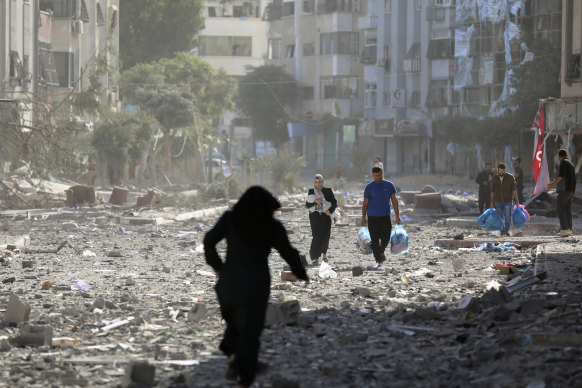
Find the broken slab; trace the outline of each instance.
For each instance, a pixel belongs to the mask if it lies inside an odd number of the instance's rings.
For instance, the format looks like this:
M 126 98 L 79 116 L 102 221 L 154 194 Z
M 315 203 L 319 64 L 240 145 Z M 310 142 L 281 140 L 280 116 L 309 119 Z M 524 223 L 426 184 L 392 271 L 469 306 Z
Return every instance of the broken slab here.
M 21 301 L 15 294 L 11 294 L 9 298 L 8 304 L 6 308 L 6 313 L 4 319 L 5 323 L 9 325 L 17 325 L 28 320 L 30 312 L 30 305 Z
M 547 243 L 550 242 L 555 241 L 555 238 L 547 237 L 534 238 L 530 237 L 507 237 L 503 238 L 499 237 L 485 237 L 487 238 L 458 240 L 452 239 L 436 239 L 434 243 L 435 246 L 440 246 L 446 248 L 471 248 L 478 247 L 482 244 L 493 243 L 499 243 L 503 241 L 509 241 L 514 243 L 523 247 L 529 247 Z
M 77 207 L 81 206 L 86 203 L 95 203 L 95 192 L 94 187 L 81 185 L 77 185 L 71 187 L 65 191 L 66 196 L 66 200 L 65 202 L 67 207 Z
M 51 346 L 52 344 L 53 330 L 51 326 L 39 325 L 20 325 L 20 334 L 13 339 L 14 344 L 21 346 Z
M 109 199 L 109 202 L 114 205 L 122 205 L 127 202 L 127 198 L 129 190 L 121 187 L 114 186 L 112 190 L 112 192 Z
M 153 387 L 154 386 L 155 372 L 155 366 L 146 362 L 142 362 L 132 361 L 127 365 L 126 369 L 126 373 L 123 379 L 122 386 L 124 388 Z
M 537 222 L 528 221 L 524 225 L 520 230 L 534 233 L 538 233 L 552 231 L 557 230 L 558 225 L 555 221 L 551 221 Z M 472 229 L 480 229 L 477 225 L 477 217 L 449 217 L 444 220 L 446 226 L 451 227 L 463 228 Z
M 283 323 L 285 324 L 297 322 L 301 309 L 298 300 L 292 300 L 283 303 L 279 303 L 269 304 L 266 312 L 265 323 L 269 325 L 273 325 Z

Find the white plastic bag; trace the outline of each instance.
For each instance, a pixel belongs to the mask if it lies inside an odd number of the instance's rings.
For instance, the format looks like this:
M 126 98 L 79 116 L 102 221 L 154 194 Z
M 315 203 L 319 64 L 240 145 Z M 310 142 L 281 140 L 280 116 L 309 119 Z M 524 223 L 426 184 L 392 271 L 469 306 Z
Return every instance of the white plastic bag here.
M 322 262 L 319 269 L 319 277 L 323 279 L 330 278 L 336 278 L 337 274 L 327 262 L 323 261 Z

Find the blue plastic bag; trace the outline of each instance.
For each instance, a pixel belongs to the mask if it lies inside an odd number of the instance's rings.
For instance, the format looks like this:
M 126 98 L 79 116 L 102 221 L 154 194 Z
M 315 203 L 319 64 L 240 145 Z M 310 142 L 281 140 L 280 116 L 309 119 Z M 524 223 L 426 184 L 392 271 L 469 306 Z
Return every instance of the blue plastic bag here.
M 513 223 L 515 228 L 520 229 L 521 229 L 527 220 L 527 217 L 522 207 L 519 207 L 515 206 L 512 212 L 512 217 Z
M 361 227 L 361 228 L 358 233 L 356 244 L 357 247 L 362 254 L 371 254 L 372 252 L 371 244 L 371 240 L 368 229 L 367 227 Z
M 394 229 L 390 237 L 391 249 L 392 254 L 404 253 L 408 252 L 409 248 L 409 241 L 408 236 L 405 231 L 403 227 L 399 224 L 397 224 Z
M 477 220 L 477 225 L 482 228 L 488 231 L 501 230 L 503 229 L 504 225 L 503 219 L 501 215 L 497 210 L 493 208 L 488 208 Z

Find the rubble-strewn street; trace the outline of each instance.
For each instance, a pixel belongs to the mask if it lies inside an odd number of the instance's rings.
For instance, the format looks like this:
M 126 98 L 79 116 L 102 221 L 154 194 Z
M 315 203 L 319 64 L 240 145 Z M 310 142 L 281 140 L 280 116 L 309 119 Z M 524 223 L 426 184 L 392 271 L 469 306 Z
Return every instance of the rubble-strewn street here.
M 340 200 L 343 216 L 332 228 L 329 254 L 332 271 L 324 266 L 308 267 L 311 283 L 280 281 L 285 262 L 274 251 L 271 256 L 272 291 L 260 356 L 270 367 L 256 379 L 256 387 L 400 387 L 419 386 L 582 387 L 582 310 L 580 222 L 575 218 L 574 237 L 556 238 L 557 219 L 534 215 L 523 230 L 504 238 L 477 229 L 474 187 L 442 183 L 438 209 L 422 209 L 406 200 L 407 193 L 422 189 L 426 180 L 397 178 L 401 216 L 410 240 L 409 253 L 389 256 L 384 271 L 366 271 L 373 258 L 359 253 L 355 245 L 360 217 L 361 187 L 352 183 Z M 127 386 L 142 381 L 144 385 L 219 387 L 235 385 L 224 378 L 226 359 L 217 349 L 224 328 L 213 288 L 216 276 L 205 263 L 201 242 L 205 233 L 228 205 L 224 200 L 204 211 L 164 206 L 164 198 L 154 207 L 116 206 L 103 202 L 77 208 L 9 210 L 0 213 L 1 266 L 0 387 Z M 287 227 L 292 244 L 306 255 L 311 236 L 303 192 L 279 197 L 283 207 L 276 215 Z

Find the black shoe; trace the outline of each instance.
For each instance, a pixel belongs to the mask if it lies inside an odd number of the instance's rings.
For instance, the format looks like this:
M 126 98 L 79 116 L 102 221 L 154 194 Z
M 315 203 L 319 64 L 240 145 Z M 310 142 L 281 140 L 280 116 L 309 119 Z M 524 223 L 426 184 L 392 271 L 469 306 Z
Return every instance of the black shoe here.
M 380 258 L 381 259 L 376 262 L 380 263 L 384 263 L 387 259 L 385 255 L 386 254 L 382 254 Z

